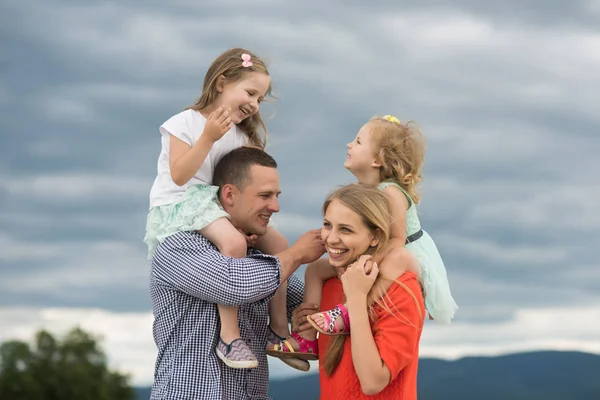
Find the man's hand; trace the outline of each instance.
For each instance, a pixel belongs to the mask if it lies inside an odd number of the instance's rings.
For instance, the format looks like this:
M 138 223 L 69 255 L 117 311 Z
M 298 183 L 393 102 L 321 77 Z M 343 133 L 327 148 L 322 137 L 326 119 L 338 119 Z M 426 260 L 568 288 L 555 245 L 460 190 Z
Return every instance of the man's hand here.
M 308 264 L 320 258 L 325 252 L 325 247 L 321 238 L 321 229 L 316 229 L 307 232 L 301 236 L 291 247 L 297 252 L 299 264 Z
M 281 280 L 282 282 L 288 279 L 298 268 L 301 264 L 308 264 L 320 258 L 325 252 L 325 247 L 323 244 L 321 237 L 320 229 L 316 229 L 305 233 L 289 248 L 275 255 L 279 258 L 281 269 Z
M 291 331 L 297 333 L 312 329 L 314 329 L 308 321 L 306 317 L 313 314 L 318 312 L 318 306 L 314 304 L 303 303 L 292 312 L 291 325 Z

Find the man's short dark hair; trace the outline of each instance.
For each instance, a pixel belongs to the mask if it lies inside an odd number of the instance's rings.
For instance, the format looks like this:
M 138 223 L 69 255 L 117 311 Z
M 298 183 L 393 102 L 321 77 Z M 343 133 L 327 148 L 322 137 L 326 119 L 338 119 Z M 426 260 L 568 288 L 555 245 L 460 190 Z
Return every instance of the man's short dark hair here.
M 239 190 L 243 190 L 250 182 L 250 170 L 252 166 L 257 165 L 272 168 L 277 168 L 277 164 L 273 157 L 272 157 L 263 150 L 256 147 L 245 146 L 233 150 L 224 156 L 215 167 L 213 179 L 213 185 L 218 186 L 221 188 L 226 184 L 230 184 L 234 186 Z

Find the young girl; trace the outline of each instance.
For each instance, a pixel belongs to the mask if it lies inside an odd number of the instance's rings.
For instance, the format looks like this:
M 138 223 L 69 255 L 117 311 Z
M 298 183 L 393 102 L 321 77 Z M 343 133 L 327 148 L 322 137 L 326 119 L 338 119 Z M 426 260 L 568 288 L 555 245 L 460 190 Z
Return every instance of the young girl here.
M 249 238 L 234 228 L 218 200 L 218 188 L 212 185 L 213 169 L 224 155 L 236 148 L 246 145 L 253 145 L 264 149 L 267 133 L 259 112 L 260 102 L 271 93 L 271 81 L 267 68 L 262 60 L 247 50 L 237 48 L 226 51 L 214 60 L 206 74 L 201 95 L 196 104 L 168 119 L 160 128 L 162 148 L 158 161 L 158 174 L 150 192 L 150 209 L 147 219 L 144 242 L 148 245 L 148 259 L 152 258 L 156 246 L 168 236 L 181 231 L 198 231 L 216 246 L 223 255 L 237 258 L 246 257 Z M 257 359 L 241 338 L 238 323 L 237 308 L 218 305 L 221 322 L 220 343 L 215 352 L 224 363 L 233 368 L 255 368 L 258 364 Z M 270 302 L 271 336 L 289 336 L 286 312 L 286 288 L 283 284 Z M 288 247 L 285 238 L 270 226 L 267 233 L 254 246 L 266 253 L 274 254 Z M 237 351 L 232 351 L 232 342 L 236 342 Z M 259 134 L 259 130 L 264 131 L 264 140 Z
M 375 117 L 362 127 L 353 142 L 347 144 L 348 152 L 345 167 L 356 176 L 358 182 L 376 186 L 386 194 L 392 206 L 393 221 L 389 251 L 375 257 L 375 262 L 381 262 L 392 249 L 403 246 L 413 254 L 420 263 L 419 278 L 424 291 L 426 308 L 432 320 L 449 324 L 458 308 L 452 296 L 444 265 L 435 244 L 429 235 L 421 229 L 416 207 L 420 199 L 416 188 L 422 178 L 421 174 L 425 152 L 425 140 L 421 132 L 410 124 L 401 123 L 397 118 L 389 115 L 384 117 Z M 317 351 L 316 342 L 316 331 L 328 335 L 349 335 L 351 327 L 347 309 L 344 304 L 338 304 L 334 309 L 307 316 L 309 323 L 317 330 L 310 330 L 299 334 L 295 333 L 282 344 L 270 346 L 268 354 L 278 357 L 294 357 L 312 359 Z M 323 282 L 339 274 L 334 267 L 337 258 L 343 258 L 348 249 L 342 248 L 328 248 L 329 259 L 321 259 L 308 266 L 306 273 L 304 303 L 320 304 Z

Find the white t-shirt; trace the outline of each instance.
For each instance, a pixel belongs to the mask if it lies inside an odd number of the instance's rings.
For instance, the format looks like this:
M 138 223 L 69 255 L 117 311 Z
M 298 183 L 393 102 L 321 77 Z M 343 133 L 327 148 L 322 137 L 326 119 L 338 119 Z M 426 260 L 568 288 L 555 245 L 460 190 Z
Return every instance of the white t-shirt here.
M 225 154 L 248 143 L 248 136 L 235 125 L 219 140 L 215 142 L 202 165 L 193 177 L 184 186 L 179 186 L 174 183 L 171 176 L 169 159 L 170 135 L 174 136 L 193 147 L 203 132 L 206 120 L 199 112 L 192 110 L 186 110 L 173 116 L 161 125 L 159 130 L 161 134 L 161 151 L 158 159 L 157 170 L 158 174 L 153 184 L 150 194 L 150 208 L 162 205 L 175 203 L 181 200 L 186 190 L 190 187 L 197 184 L 212 184 L 214 168 Z

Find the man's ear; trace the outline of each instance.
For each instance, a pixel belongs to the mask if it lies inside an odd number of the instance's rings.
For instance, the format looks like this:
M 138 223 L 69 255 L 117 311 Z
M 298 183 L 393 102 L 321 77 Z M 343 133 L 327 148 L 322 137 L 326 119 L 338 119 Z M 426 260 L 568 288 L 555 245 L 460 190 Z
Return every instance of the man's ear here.
M 220 199 L 224 206 L 225 205 L 226 205 L 230 207 L 234 204 L 236 196 L 236 187 L 231 184 L 226 184 L 220 189 L 221 195 L 221 199 Z
M 220 75 L 217 79 L 215 87 L 216 87 L 217 92 L 219 92 L 219 93 L 223 91 L 225 83 L 226 83 L 226 79 L 224 75 Z

